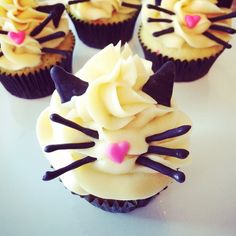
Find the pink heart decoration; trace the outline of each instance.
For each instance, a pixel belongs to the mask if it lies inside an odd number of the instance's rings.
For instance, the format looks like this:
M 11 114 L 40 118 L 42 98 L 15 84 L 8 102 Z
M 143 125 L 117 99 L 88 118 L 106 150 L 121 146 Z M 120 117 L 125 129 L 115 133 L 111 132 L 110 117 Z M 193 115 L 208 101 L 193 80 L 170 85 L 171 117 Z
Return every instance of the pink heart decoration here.
M 201 16 L 197 15 L 186 15 L 185 18 L 186 25 L 191 29 L 195 27 L 197 25 L 201 18 Z
M 17 44 L 19 45 L 23 43 L 25 39 L 26 35 L 24 31 L 15 32 L 11 31 L 9 32 L 8 33 L 8 37 Z
M 129 142 L 125 141 L 121 141 L 123 142 L 109 144 L 106 151 L 107 154 L 112 161 L 116 163 L 122 163 L 130 148 L 130 146 Z

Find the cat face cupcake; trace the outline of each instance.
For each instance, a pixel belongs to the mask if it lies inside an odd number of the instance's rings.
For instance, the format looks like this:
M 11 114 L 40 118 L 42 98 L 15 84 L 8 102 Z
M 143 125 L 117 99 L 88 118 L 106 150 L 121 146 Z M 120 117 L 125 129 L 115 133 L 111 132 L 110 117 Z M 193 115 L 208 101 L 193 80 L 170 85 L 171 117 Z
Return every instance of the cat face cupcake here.
M 69 30 L 68 21 L 63 14 L 65 7 L 61 4 L 57 4 L 49 6 L 39 6 L 36 1 L 23 1 L 17 0 L 15 1 L 1 1 L 0 6 L 0 42 L 1 46 L 0 59 L 0 64 L 1 82 L 9 92 L 16 96 L 24 98 L 36 98 L 46 96 L 52 93 L 55 88 L 49 73 L 51 67 L 57 64 L 71 71 L 71 58 L 74 45 L 74 39 L 73 35 Z
M 83 1 L 68 1 L 68 12 L 73 22 L 79 37 L 85 44 L 91 47 L 98 48 L 103 48 L 111 43 L 116 44 L 120 41 L 124 44 L 124 43 L 129 41 L 132 37 L 135 24 L 138 15 L 141 8 L 141 0 L 87 0 Z
M 57 67 L 53 68 L 51 73 L 57 88 L 52 97 L 50 105 L 40 116 L 37 123 L 37 133 L 39 141 L 50 163 L 55 170 L 45 174 L 43 180 L 50 180 L 60 176 L 63 183 L 70 191 L 84 197 L 88 201 L 104 210 L 115 212 L 127 212 L 147 204 L 152 197 L 156 195 L 173 181 L 184 182 L 186 176 L 178 168 L 187 162 L 188 132 L 191 127 L 189 118 L 179 110 L 171 99 L 174 79 L 174 67 L 172 63 L 167 63 L 154 74 L 151 69 L 151 63 L 138 57 L 137 55 L 133 55 L 127 44 L 122 51 L 120 45 L 114 46 L 110 45 L 89 60 L 79 72 L 74 76 Z
M 231 37 L 236 31 L 230 27 L 231 23 L 230 19 L 236 16 L 236 13 L 229 9 L 217 7 L 215 0 L 178 0 L 172 1 L 164 0 L 160 1 L 148 0 L 144 2 L 142 10 L 142 25 L 140 29 L 139 36 L 146 58 L 152 60 L 154 69 L 158 67 L 167 61 L 171 60 L 175 63 L 177 72 L 176 81 L 190 81 L 200 78 L 206 74 L 216 59 L 225 48 L 231 48 L 229 41 Z

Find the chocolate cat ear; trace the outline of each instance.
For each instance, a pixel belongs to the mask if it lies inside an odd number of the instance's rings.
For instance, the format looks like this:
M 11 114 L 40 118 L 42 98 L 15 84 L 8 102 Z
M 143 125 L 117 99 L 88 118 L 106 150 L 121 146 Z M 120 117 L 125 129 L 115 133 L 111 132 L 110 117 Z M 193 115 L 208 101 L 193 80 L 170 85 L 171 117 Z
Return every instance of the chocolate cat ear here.
M 162 0 L 155 0 L 155 5 L 157 6 L 161 5 Z
M 81 80 L 72 74 L 67 72 L 62 68 L 58 66 L 54 66 L 51 70 L 50 73 L 55 85 L 57 91 L 61 99 L 61 102 L 64 103 L 70 101 L 73 96 L 80 96 L 85 93 L 88 87 L 88 83 L 84 81 Z
M 65 6 L 63 4 L 59 3 L 57 4 L 55 4 L 55 6 L 52 11 L 51 13 L 53 16 L 52 18 L 54 26 L 56 27 L 54 28 L 57 28 L 59 24 L 61 17 L 65 9 Z
M 169 62 L 165 63 L 156 73 L 151 76 L 147 82 L 143 87 L 142 90 L 147 94 L 157 101 L 157 103 L 166 106 L 170 107 L 171 105 L 171 97 L 172 97 L 174 81 L 175 77 L 175 66 L 173 62 L 169 61 Z

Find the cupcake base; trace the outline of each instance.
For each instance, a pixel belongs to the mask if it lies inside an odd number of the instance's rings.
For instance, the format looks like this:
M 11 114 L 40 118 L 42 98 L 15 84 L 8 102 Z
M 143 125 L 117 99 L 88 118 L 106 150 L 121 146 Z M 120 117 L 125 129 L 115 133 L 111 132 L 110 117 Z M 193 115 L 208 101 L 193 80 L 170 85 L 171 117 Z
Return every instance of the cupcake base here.
M 101 49 L 108 45 L 112 43 L 112 44 L 116 45 L 120 40 L 122 44 L 122 45 L 127 42 L 131 40 L 133 33 L 135 25 L 139 12 L 139 10 L 133 17 L 123 22 L 110 24 L 104 25 L 106 24 L 91 24 L 81 20 L 77 19 L 69 12 L 69 15 L 74 25 L 77 32 L 78 36 L 83 43 L 90 47 Z
M 144 207 L 145 206 L 150 202 L 158 195 L 160 194 L 160 192 L 155 195 L 151 197 L 145 199 L 135 200 L 118 200 L 104 199 L 97 197 L 93 195 L 87 195 L 83 196 L 79 195 L 79 196 L 87 201 L 94 206 L 99 208 L 105 211 L 113 213 L 127 213 L 132 211 L 138 208 Z M 166 187 L 165 187 L 161 192 L 168 188 Z M 72 194 L 78 195 L 77 194 L 72 192 Z
M 6 71 L 0 72 L 0 81 L 7 91 L 11 94 L 17 97 L 22 98 L 29 99 L 33 99 L 45 97 L 51 95 L 54 90 L 55 90 L 55 86 L 51 78 L 50 74 L 50 70 L 54 65 L 58 65 L 62 67 L 69 72 L 72 72 L 72 57 L 75 40 L 73 34 L 70 32 L 63 42 L 58 48 L 59 49 L 68 51 L 67 56 L 56 55 L 54 54 L 43 55 L 43 64 L 33 71 L 33 69 L 26 71 L 22 70 L 18 72 L 13 73 Z M 49 57 L 55 57 L 55 64 L 51 64 L 47 65 Z
M 153 65 L 152 64 L 152 68 L 154 72 L 158 70 L 162 65 L 169 61 L 171 61 L 175 64 L 176 72 L 175 82 L 188 82 L 197 80 L 201 78 L 207 74 L 214 63 L 223 51 L 224 50 L 221 51 L 217 54 L 208 58 L 206 58 L 194 60 L 189 61 L 185 60 L 184 61 L 180 60 L 176 60 L 167 56 L 164 56 L 155 52 L 153 52 L 147 47 L 143 44 L 139 37 L 140 42 L 146 59 L 152 61 Z

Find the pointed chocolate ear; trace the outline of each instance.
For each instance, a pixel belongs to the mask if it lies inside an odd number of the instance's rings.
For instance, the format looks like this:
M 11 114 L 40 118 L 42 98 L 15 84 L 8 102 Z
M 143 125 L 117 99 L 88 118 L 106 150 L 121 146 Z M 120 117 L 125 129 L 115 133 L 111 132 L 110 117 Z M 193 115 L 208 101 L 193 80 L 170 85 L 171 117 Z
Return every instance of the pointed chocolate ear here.
M 54 66 L 51 70 L 50 73 L 55 85 L 57 91 L 61 99 L 61 102 L 64 103 L 70 101 L 73 96 L 80 96 L 85 93 L 88 87 L 88 83 L 84 81 L 81 80 L 72 74 L 67 72 L 62 68 L 58 66 Z
M 166 106 L 170 107 L 171 105 L 171 97 L 172 97 L 174 81 L 175 77 L 175 66 L 173 62 L 169 61 L 169 62 L 165 63 L 156 73 L 151 76 L 147 82 L 143 87 L 142 90 L 147 94 L 157 101 L 157 103 Z
M 61 17 L 65 9 L 65 6 L 61 3 L 57 3 L 59 4 L 55 4 L 54 8 L 51 13 L 53 15 L 52 20 L 53 18 L 53 23 L 56 29 L 58 27 Z

